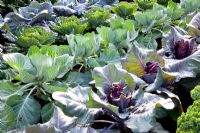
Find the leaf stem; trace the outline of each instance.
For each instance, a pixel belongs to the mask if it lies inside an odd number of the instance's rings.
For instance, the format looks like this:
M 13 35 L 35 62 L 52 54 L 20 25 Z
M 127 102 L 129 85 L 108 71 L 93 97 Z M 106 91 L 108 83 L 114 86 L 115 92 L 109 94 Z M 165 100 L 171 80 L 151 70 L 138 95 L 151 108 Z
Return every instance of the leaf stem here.
M 25 85 L 13 94 L 13 95 L 25 90 L 31 87 L 32 86 L 36 85 L 36 83 L 34 81 L 33 83 L 29 83 Z
M 81 71 L 84 66 L 84 64 L 81 64 L 81 66 L 78 71 L 78 72 L 82 72 Z
M 94 120 L 94 123 L 104 123 L 115 124 L 117 123 L 112 121 L 106 120 Z

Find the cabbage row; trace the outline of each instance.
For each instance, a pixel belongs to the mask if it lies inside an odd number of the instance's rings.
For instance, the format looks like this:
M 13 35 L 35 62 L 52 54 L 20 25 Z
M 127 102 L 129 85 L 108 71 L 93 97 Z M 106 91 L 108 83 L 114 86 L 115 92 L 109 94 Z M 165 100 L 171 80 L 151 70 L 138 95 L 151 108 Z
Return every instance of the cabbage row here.
M 128 132 L 175 132 L 177 118 L 186 109 L 183 97 L 175 91 L 180 90 L 184 93 L 191 89 L 199 82 L 200 66 L 200 50 L 198 45 L 200 42 L 200 4 L 198 0 L 181 0 L 180 3 L 171 0 L 167 1 L 157 0 L 136 0 L 130 3 L 126 2 L 110 1 L 103 0 L 97 1 L 85 1 L 59 0 L 53 4 L 50 2 L 42 2 L 33 1 L 26 7 L 21 7 L 14 11 L 9 13 L 3 17 L 0 15 L 0 35 L 1 39 L 0 46 L 0 132 L 14 132 L 63 133 L 79 132 L 83 133 Z M 163 120 L 170 120 L 170 122 L 175 123 L 174 127 L 167 128 Z M 181 125 L 181 117 L 178 121 L 178 126 Z M 193 93 L 194 97 L 198 94 Z

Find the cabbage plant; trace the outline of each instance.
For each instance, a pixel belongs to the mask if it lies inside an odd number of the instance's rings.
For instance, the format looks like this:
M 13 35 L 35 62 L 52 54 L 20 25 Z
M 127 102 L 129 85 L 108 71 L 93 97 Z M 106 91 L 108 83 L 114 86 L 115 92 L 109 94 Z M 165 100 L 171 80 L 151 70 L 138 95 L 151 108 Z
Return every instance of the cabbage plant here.
M 1 81 L 0 83 L 1 101 L 3 101 L 2 110 L 4 112 L 9 112 L 5 116 L 1 116 L 0 118 L 4 123 L 0 125 L 0 129 L 6 129 L 3 131 L 7 131 L 13 129 L 17 129 L 24 128 L 33 124 L 38 123 L 41 116 L 44 121 L 48 120 L 51 116 L 51 111 L 46 115 L 46 111 L 42 111 L 48 108 L 53 108 L 53 103 L 48 104 L 42 108 L 40 103 L 38 99 L 48 102 L 51 101 L 51 94 L 55 91 L 66 91 L 66 86 L 60 82 L 55 80 L 62 78 L 73 66 L 73 57 L 67 54 L 57 55 L 52 56 L 48 55 L 48 52 L 38 52 L 37 47 L 32 49 L 27 56 L 19 53 L 15 53 L 7 54 L 3 55 L 3 59 L 8 63 L 10 67 L 11 67 L 18 72 L 14 79 L 19 82 L 15 83 L 8 81 Z M 33 52 L 35 49 L 37 52 Z M 12 121 L 9 119 L 12 118 Z
M 60 103 L 65 114 L 77 116 L 81 119 L 82 117 L 87 118 L 84 120 L 92 120 L 91 122 L 95 121 L 96 115 L 99 116 L 103 114 L 99 113 L 97 115 L 97 111 L 101 111 L 103 113 L 108 115 L 114 119 L 114 125 L 119 125 L 130 128 L 134 132 L 146 132 L 154 130 L 159 123 L 156 122 L 156 118 L 164 117 L 168 111 L 175 109 L 178 105 L 173 102 L 172 97 L 175 101 L 179 101 L 176 96 L 169 92 L 164 89 L 161 94 L 165 94 L 166 97 L 164 97 L 158 93 L 157 94 L 153 94 L 143 91 L 139 86 L 144 84 L 145 82 L 140 79 L 136 76 L 129 73 L 125 70 L 118 68 L 113 64 L 108 65 L 103 67 L 96 67 L 93 71 L 93 76 L 95 83 L 96 93 L 90 89 L 87 91 L 83 88 L 74 88 L 66 92 L 53 92 L 53 98 Z M 156 114 L 158 109 L 161 113 L 162 115 Z M 92 113 L 91 110 L 97 110 Z
M 56 32 L 62 35 L 69 34 L 81 34 L 88 28 L 88 24 L 83 22 L 82 20 L 77 18 L 78 17 L 72 16 L 70 17 L 58 17 L 56 20 L 56 22 L 52 22 L 51 25 L 52 29 Z
M 191 39 L 181 34 L 174 28 L 172 28 L 171 32 L 168 33 L 163 39 L 163 49 L 157 52 L 164 57 L 165 63 L 165 67 L 166 71 L 168 71 L 177 75 L 177 81 L 181 79 L 182 78 L 191 77 L 195 77 L 198 73 L 199 75 L 199 66 L 200 52 L 197 48 L 197 45 L 194 39 Z
M 12 12 L 7 14 L 4 19 L 5 21 L 9 26 L 11 31 L 15 31 L 15 29 L 19 26 L 24 24 L 33 25 L 37 23 L 40 23 L 45 24 L 44 21 L 52 19 L 53 12 L 53 8 L 51 3 L 49 2 L 40 3 L 36 1 L 32 1 L 29 6 L 25 7 L 21 7 L 17 10 L 19 11 Z
M 125 2 L 121 2 L 116 5 L 118 6 L 113 7 L 112 10 L 113 12 L 121 17 L 125 18 L 130 16 L 134 14 L 132 13 L 136 13 L 138 7 L 137 6 L 137 5 L 131 3 Z
M 110 17 L 110 13 L 109 9 L 105 8 L 97 7 L 93 8 L 92 8 L 87 11 L 84 15 L 86 19 L 87 23 L 88 22 L 90 27 L 94 29 L 97 29 L 95 28 L 105 23 Z

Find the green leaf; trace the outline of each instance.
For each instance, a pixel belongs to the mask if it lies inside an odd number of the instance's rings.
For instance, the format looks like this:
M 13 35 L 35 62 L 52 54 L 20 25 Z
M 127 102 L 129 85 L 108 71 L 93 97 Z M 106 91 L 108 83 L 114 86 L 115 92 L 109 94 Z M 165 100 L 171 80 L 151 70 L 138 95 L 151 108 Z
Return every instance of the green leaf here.
M 5 132 L 6 132 L 14 128 L 15 126 L 15 113 L 13 109 L 9 106 L 5 104 L 6 105 L 0 104 L 2 107 L 0 110 L 0 131 Z
M 51 22 L 52 29 L 62 35 L 69 34 L 81 34 L 88 28 L 88 24 L 83 22 L 83 21 L 75 16 L 70 16 L 72 17 L 59 17 L 57 18 L 55 23 L 53 22 Z
M 19 28 L 17 32 L 17 36 L 18 38 L 16 42 L 19 46 L 24 48 L 28 48 L 32 46 L 48 45 L 52 45 L 50 44 L 54 43 L 55 39 L 55 33 L 54 33 L 51 31 L 47 31 L 43 28 L 38 26 L 32 27 L 24 26 L 26 27 Z
M 73 118 L 72 118 L 68 116 L 64 115 L 64 114 L 60 108 L 56 107 L 54 108 L 56 109 L 54 109 L 52 118 L 47 122 L 43 124 L 32 125 L 26 128 L 27 129 L 17 130 L 18 133 L 19 131 L 22 132 L 26 132 L 47 133 L 61 133 L 69 131 L 71 129 L 76 126 L 75 120 L 77 119 Z M 17 131 L 15 130 L 13 130 L 13 133 L 14 133 Z
M 169 17 L 173 20 L 175 20 L 181 17 L 182 17 L 182 16 L 184 13 L 184 9 L 182 8 L 181 7 L 178 3 L 176 3 L 171 0 L 170 0 L 167 7 L 167 13 L 168 17 Z
M 131 113 L 129 117 L 130 118 L 125 121 L 125 125 L 129 128 L 134 132 L 147 132 L 157 125 L 156 118 L 160 118 L 165 116 L 166 114 L 166 110 L 170 110 L 174 109 L 175 105 L 172 100 L 173 99 L 168 98 L 164 98 L 158 95 L 144 92 L 144 91 L 139 89 L 135 94 L 135 95 L 133 98 L 135 102 L 135 104 L 132 109 Z M 161 109 L 164 108 L 165 110 Z
M 90 108 L 102 108 L 107 109 L 113 112 L 118 112 L 118 107 L 110 104 L 100 99 L 100 97 L 92 91 L 90 91 L 89 94 L 89 100 L 87 104 L 87 107 Z
M 23 97 L 18 95 L 14 95 L 12 96 L 11 96 L 7 99 L 6 104 L 11 107 L 15 114 L 15 118 L 14 116 L 13 121 L 15 121 L 15 128 L 23 128 L 25 127 L 36 123 L 39 122 L 40 117 L 41 107 L 39 103 L 36 100 L 29 96 L 23 96 Z
M 164 10 L 159 8 L 160 7 L 154 6 L 154 8 L 150 10 L 147 10 L 143 12 L 139 12 L 136 14 L 135 15 L 135 19 L 142 27 L 142 32 L 146 32 L 148 31 L 157 24 L 163 23 L 167 20 L 166 19 L 167 14 L 164 14 Z
M 110 18 L 110 13 L 109 9 L 105 8 L 97 7 L 93 8 L 92 8 L 85 13 L 84 16 L 85 16 L 87 21 L 88 21 L 90 27 L 95 29 L 97 27 L 104 23 L 104 22 Z
M 58 74 L 59 70 L 59 66 L 53 66 L 53 60 L 50 56 L 39 54 L 41 53 L 37 53 L 37 54 L 32 55 L 29 57 L 31 61 L 31 62 L 36 69 L 37 69 L 37 73 L 36 77 L 40 78 L 38 79 L 41 80 L 46 81 L 50 81 L 54 79 Z
M 35 75 L 32 74 L 26 71 L 20 71 L 19 74 L 20 80 L 24 83 L 29 83 L 33 82 L 36 78 Z
M 53 81 L 57 76 L 59 72 L 59 66 L 53 66 L 49 67 L 45 67 L 47 68 L 42 70 L 42 75 L 43 81 L 49 82 L 47 81 Z
M 45 90 L 46 91 L 51 94 L 54 92 L 58 91 L 65 92 L 66 92 L 67 88 L 65 88 L 65 87 L 52 84 L 43 83 L 42 86 Z
M 100 53 L 100 57 L 97 59 L 102 62 L 106 62 L 107 64 L 111 63 L 115 63 L 120 61 L 120 56 L 116 48 L 113 44 L 109 44 L 108 48 L 106 49 L 104 49 L 104 51 Z
M 55 65 L 60 66 L 59 68 L 59 72 L 57 78 L 62 78 L 71 68 L 72 70 L 72 68 L 74 64 L 73 65 L 74 59 L 73 57 L 68 55 L 69 54 L 64 54 L 66 55 L 59 56 L 55 58 Z
M 136 40 L 137 40 L 138 44 L 140 44 L 139 47 L 150 49 L 156 50 L 158 45 L 155 39 L 152 35 L 148 35 L 144 36 L 140 35 L 141 36 L 138 36 Z
M 55 100 L 61 104 L 62 109 L 66 115 L 70 116 L 74 116 L 78 118 L 77 121 L 77 123 L 80 123 L 85 124 L 92 121 L 99 111 L 99 109 L 88 109 L 86 106 L 87 103 L 89 99 L 88 93 L 89 89 L 90 88 L 78 86 L 77 87 L 69 89 L 68 90 L 67 92 L 54 92 L 52 96 L 54 100 Z
M 92 31 L 92 33 L 90 33 L 83 35 L 78 35 L 80 34 L 75 35 L 71 34 L 72 35 L 67 36 L 67 41 L 68 39 L 69 46 L 71 50 L 72 54 L 75 58 L 75 61 L 78 57 L 79 59 L 80 57 L 81 61 L 86 60 L 84 59 L 90 56 L 94 56 L 99 49 L 100 47 L 100 40 L 99 36 L 95 35 Z
M 42 121 L 43 123 L 49 121 L 53 115 L 54 109 L 55 109 L 55 105 L 53 103 L 49 103 L 44 106 L 43 107 L 41 110 L 41 115 Z
M 5 100 L 11 96 L 15 94 L 19 94 L 21 93 L 17 91 L 22 87 L 20 85 L 16 85 L 12 83 L 9 81 L 3 81 L 1 82 L 0 83 L 0 89 L 1 87 L 0 92 L 0 99 L 4 99 Z
M 126 2 L 121 2 L 116 5 L 118 6 L 113 7 L 112 10 L 113 12 L 121 17 L 125 17 L 124 18 L 129 16 L 136 12 L 138 7 L 136 4 L 134 4 Z
M 24 55 L 19 53 L 12 53 L 10 54 L 5 54 L 3 55 L 3 59 L 13 68 L 19 71 L 26 69 L 29 69 L 34 66 L 31 65 L 31 63 L 27 56 Z
M 199 9 L 200 8 L 200 4 L 198 0 L 181 0 L 180 4 L 181 6 L 184 10 L 185 14 L 187 14 Z
M 71 71 L 68 76 L 66 82 L 66 83 L 78 85 L 84 85 L 84 86 L 89 84 L 89 83 L 92 79 L 91 72 L 85 72 L 83 73 Z

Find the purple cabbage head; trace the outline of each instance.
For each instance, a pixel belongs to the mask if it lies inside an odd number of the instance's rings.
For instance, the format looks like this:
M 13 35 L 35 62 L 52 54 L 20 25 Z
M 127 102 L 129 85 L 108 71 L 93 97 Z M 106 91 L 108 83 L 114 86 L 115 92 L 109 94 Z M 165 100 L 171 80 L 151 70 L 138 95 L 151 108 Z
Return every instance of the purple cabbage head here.
M 174 50 L 174 54 L 176 59 L 181 59 L 185 58 L 193 53 L 197 50 L 197 48 L 194 43 L 190 43 L 190 41 L 186 39 L 182 39 L 175 42 Z
M 172 28 L 171 32 L 166 36 L 163 38 L 163 42 L 164 48 L 158 51 L 158 53 L 162 56 L 167 56 L 169 58 L 176 59 L 180 60 L 185 58 L 189 56 L 194 53 L 197 49 L 196 42 L 192 39 L 188 39 L 188 37 L 182 35 L 174 28 Z
M 150 74 L 157 73 L 157 72 L 159 65 L 158 63 L 151 62 L 147 62 L 144 68 L 144 69 L 146 73 L 146 74 Z
M 123 84 L 125 83 L 119 82 L 117 83 L 113 83 L 110 89 L 110 91 L 107 95 L 107 98 L 109 103 L 119 107 L 119 111 L 122 111 L 128 107 L 130 103 L 131 99 L 131 94 L 130 92 L 126 92 L 126 89 L 127 85 Z

